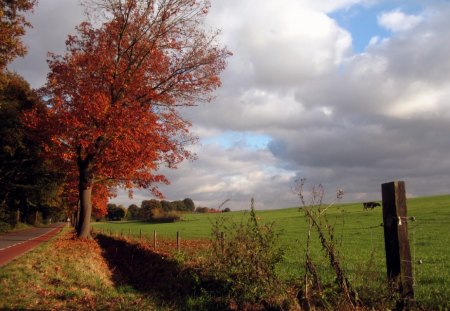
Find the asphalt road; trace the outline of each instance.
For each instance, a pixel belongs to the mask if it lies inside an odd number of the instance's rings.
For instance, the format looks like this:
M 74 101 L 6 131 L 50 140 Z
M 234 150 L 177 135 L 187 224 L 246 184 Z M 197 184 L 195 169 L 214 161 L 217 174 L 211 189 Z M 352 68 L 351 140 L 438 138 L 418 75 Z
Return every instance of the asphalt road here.
M 14 259 L 31 250 L 42 243 L 47 241 L 56 234 L 64 227 L 65 223 L 55 223 L 48 227 L 42 228 L 33 228 L 5 234 L 0 236 L 0 268 Z

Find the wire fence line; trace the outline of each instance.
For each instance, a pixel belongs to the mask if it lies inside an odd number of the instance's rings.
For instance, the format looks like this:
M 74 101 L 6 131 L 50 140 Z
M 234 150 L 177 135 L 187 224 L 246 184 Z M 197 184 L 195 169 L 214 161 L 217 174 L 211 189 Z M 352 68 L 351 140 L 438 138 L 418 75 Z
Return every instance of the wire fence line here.
M 411 251 L 412 277 L 414 289 L 421 295 L 435 295 L 442 292 L 446 295 L 450 296 L 449 284 L 450 256 L 448 251 L 437 249 L 436 253 L 430 253 L 428 244 L 446 237 L 438 233 L 434 238 L 429 230 L 436 227 L 434 219 L 412 215 L 400 218 L 401 224 L 406 224 L 408 228 L 409 243 Z M 336 226 L 336 242 L 345 265 L 350 274 L 357 274 L 364 269 L 366 274 L 386 280 L 387 275 L 384 242 L 384 234 L 382 220 L 374 219 L 360 225 L 348 222 L 341 224 L 338 220 Z M 182 232 L 180 232 L 178 247 L 176 243 L 176 234 L 166 235 L 155 238 L 154 234 L 155 230 L 149 230 L 117 229 L 96 228 L 95 232 L 117 237 L 122 237 L 145 243 L 156 251 L 164 250 L 172 252 L 179 251 L 183 252 L 188 250 L 184 246 L 190 239 L 181 239 Z M 362 235 L 366 235 L 367 243 L 358 255 L 349 254 L 345 251 L 358 243 L 351 241 Z M 301 248 L 297 242 L 296 250 L 291 259 L 291 269 L 303 271 L 300 266 L 302 254 Z M 325 270 L 327 264 L 325 259 L 319 267 Z M 374 256 L 373 261 L 370 256 Z M 302 239 L 302 236 L 296 238 Z
M 116 230 L 101 228 L 93 228 L 91 233 L 105 235 L 114 238 L 121 238 L 136 242 L 142 243 L 150 247 L 155 251 L 171 252 L 174 251 L 179 252 L 183 251 L 187 251 L 192 252 L 192 248 L 191 245 L 193 241 L 191 240 L 182 240 L 181 232 L 177 231 L 172 237 L 164 236 L 159 238 L 157 231 L 153 230 L 151 233 L 145 232 L 141 229 L 137 232 L 134 230 Z M 210 243 L 206 240 L 201 241 L 197 240 L 193 243 L 197 246 L 200 244 L 199 250 L 203 248 Z M 182 246 L 186 246 L 184 250 Z
M 411 263 L 412 272 L 412 276 L 403 276 L 412 280 L 414 289 L 423 292 L 427 292 L 427 295 L 433 295 L 439 292 L 444 295 L 450 296 L 450 272 L 450 252 L 442 249 L 434 248 L 434 252 L 430 252 L 431 246 L 428 246 L 431 234 L 428 230 L 436 225 L 436 221 L 432 219 L 426 219 L 422 220 L 420 217 L 412 216 L 396 218 L 397 224 L 407 225 L 408 233 L 408 238 L 411 254 L 411 260 L 402 260 L 402 262 Z M 384 241 L 383 223 L 374 223 L 373 225 L 347 228 L 343 231 L 366 231 L 370 237 L 370 248 L 373 249 L 377 247 L 382 249 L 383 256 L 385 256 Z M 386 276 L 385 257 L 381 260 L 383 265 L 379 265 L 373 269 L 367 267 L 366 273 L 380 273 Z M 432 239 L 437 240 L 442 240 L 446 237 L 437 233 Z

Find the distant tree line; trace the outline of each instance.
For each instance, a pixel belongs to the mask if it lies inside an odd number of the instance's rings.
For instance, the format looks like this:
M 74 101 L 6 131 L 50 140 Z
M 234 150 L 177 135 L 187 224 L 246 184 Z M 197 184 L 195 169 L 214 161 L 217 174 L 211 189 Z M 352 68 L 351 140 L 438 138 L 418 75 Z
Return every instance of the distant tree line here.
M 195 205 L 192 199 L 186 198 L 183 200 L 171 201 L 151 199 L 142 201 L 140 208 L 137 204 L 132 204 L 126 209 L 123 205 L 109 204 L 107 206 L 107 211 L 106 220 L 121 220 L 125 218 L 131 220 L 158 221 L 175 221 L 180 218 L 179 213 L 186 212 L 195 212 Z
M 118 205 L 110 203 L 111 204 L 107 204 L 107 210 L 106 219 L 111 221 L 115 221 L 124 219 L 126 217 L 127 213 L 127 209 L 122 205 Z
M 226 208 L 222 210 L 212 208 L 204 207 L 197 207 L 195 210 L 196 213 L 215 213 L 228 212 L 232 211 L 228 208 Z
M 129 205 L 127 209 L 122 205 L 117 205 L 111 203 L 107 205 L 107 212 L 106 219 L 112 221 L 125 219 L 132 220 L 155 221 L 173 222 L 180 219 L 179 213 L 190 213 L 194 212 L 199 213 L 209 213 L 230 212 L 229 207 L 221 210 L 205 207 L 196 207 L 192 199 L 190 198 L 186 198 L 182 200 L 171 201 L 152 199 L 142 201 L 140 206 L 133 204 Z

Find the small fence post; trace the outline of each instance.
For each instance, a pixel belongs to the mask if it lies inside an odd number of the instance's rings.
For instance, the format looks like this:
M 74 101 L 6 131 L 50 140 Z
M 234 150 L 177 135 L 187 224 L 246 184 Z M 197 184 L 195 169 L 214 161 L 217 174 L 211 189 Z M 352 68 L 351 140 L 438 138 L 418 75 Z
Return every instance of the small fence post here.
M 401 299 L 399 307 L 403 308 L 404 304 L 408 305 L 414 298 L 413 284 L 412 265 L 408 236 L 407 221 L 407 213 L 405 189 L 405 185 L 404 181 L 393 181 L 382 185 L 383 219 L 386 255 L 387 273 L 388 279 L 392 286 L 400 293 Z
M 153 246 L 155 250 L 157 246 L 157 237 L 156 230 L 154 230 L 153 235 Z
M 180 252 L 180 234 L 177 230 L 177 252 Z
M 140 231 L 139 238 L 141 242 L 142 240 L 142 229 L 140 229 Z

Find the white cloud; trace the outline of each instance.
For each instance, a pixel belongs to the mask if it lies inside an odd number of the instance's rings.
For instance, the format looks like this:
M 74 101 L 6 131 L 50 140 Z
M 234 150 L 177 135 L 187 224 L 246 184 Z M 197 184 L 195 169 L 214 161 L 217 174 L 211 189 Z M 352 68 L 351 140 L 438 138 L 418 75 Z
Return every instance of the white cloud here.
M 238 2 L 228 6 L 224 2 L 214 3 L 208 21 L 212 24 L 222 29 L 224 41 L 235 55 L 230 59 L 226 77 L 230 76 L 235 84 L 242 86 L 257 85 L 285 88 L 297 83 L 328 72 L 340 64 L 345 57 L 350 53 L 351 45 L 351 37 L 348 32 L 338 27 L 336 23 L 324 13 L 309 8 L 296 1 L 263 1 L 250 0 Z
M 348 9 L 355 5 L 362 5 L 369 6 L 377 2 L 379 0 L 323 0 L 319 1 L 315 0 L 300 0 L 299 2 L 304 6 L 308 7 L 312 9 L 327 13 L 342 9 Z
M 400 118 L 427 117 L 434 117 L 436 111 L 443 110 L 448 110 L 450 107 L 450 103 L 447 99 L 450 91 L 450 84 L 441 88 L 437 88 L 424 82 L 419 81 L 409 84 L 402 95 L 395 99 L 387 110 L 387 114 Z
M 375 36 L 371 37 L 371 38 L 368 45 L 370 47 L 375 45 L 379 43 L 380 41 L 380 37 L 378 36 Z
M 395 10 L 381 13 L 377 18 L 379 25 L 391 31 L 396 32 L 404 31 L 409 30 L 417 26 L 423 19 L 423 17 L 418 15 L 408 15 L 402 12 L 398 9 Z

